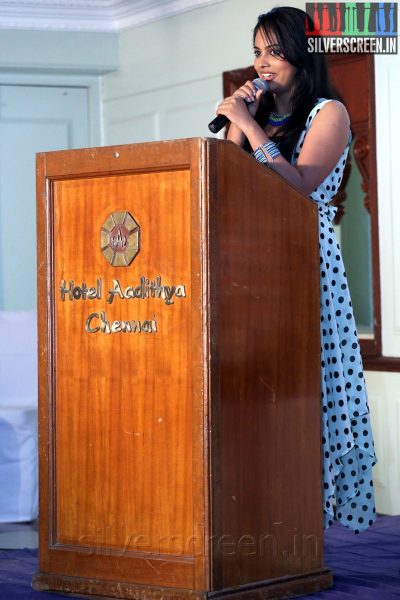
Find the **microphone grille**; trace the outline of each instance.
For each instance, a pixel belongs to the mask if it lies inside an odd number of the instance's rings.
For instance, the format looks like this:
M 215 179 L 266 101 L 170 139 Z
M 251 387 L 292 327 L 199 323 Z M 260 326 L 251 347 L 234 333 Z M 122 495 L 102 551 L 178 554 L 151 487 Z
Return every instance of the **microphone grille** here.
M 263 95 L 267 92 L 268 88 L 269 87 L 267 82 L 263 79 L 261 78 L 257 78 L 253 80 L 253 84 L 254 84 L 257 90 L 261 89 L 263 94 Z

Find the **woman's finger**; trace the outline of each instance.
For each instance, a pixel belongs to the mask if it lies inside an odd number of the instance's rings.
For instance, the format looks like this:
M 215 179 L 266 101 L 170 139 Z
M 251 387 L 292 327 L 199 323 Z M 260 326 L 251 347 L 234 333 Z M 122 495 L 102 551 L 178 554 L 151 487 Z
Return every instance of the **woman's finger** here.
M 234 96 L 226 98 L 219 104 L 218 108 L 232 108 L 237 102 L 239 98 L 239 96 L 233 97 Z M 244 98 L 240 96 L 240 100 L 244 100 Z
M 235 91 L 234 96 L 239 96 L 246 100 L 247 102 L 251 102 L 255 99 L 256 89 L 253 83 L 249 80 L 242 86 Z
M 252 102 L 248 105 L 248 110 L 251 116 L 254 117 L 257 112 L 260 102 L 262 94 L 262 90 L 257 90 L 256 95 Z

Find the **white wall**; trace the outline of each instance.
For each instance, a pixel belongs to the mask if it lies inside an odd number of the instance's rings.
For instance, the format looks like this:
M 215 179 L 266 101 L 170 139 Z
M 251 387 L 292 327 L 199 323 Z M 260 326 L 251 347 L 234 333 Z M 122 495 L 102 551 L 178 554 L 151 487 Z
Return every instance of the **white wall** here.
M 400 55 L 386 56 L 375 56 L 377 144 L 377 162 L 380 262 L 382 329 L 383 355 L 388 356 L 400 357 L 400 187 L 399 174 L 400 154 L 398 140 L 400 129 L 400 117 L 398 108 L 400 104 Z M 400 514 L 400 373 L 369 372 L 366 376 L 370 399 L 370 406 L 375 436 L 376 449 L 379 463 L 375 469 L 375 485 L 378 509 L 383 513 L 392 514 Z
M 207 126 L 214 114 L 217 103 L 222 97 L 222 84 L 221 73 L 226 70 L 247 66 L 252 63 L 252 30 L 258 15 L 277 4 L 260 0 L 247 1 L 239 0 L 226 0 L 215 5 L 201 8 L 121 33 L 120 38 L 120 70 L 103 78 L 103 99 L 105 138 L 107 144 L 125 143 L 182 137 L 211 136 Z M 291 3 L 303 7 L 302 2 Z
M 399 176 L 400 154 L 399 142 L 400 124 L 400 54 L 390 56 L 375 56 L 377 135 L 378 178 L 380 245 L 381 282 L 382 292 L 382 334 L 383 354 L 389 356 L 400 356 L 400 201 L 400 181 Z
M 39 73 L 51 72 L 55 73 L 94 74 L 105 73 L 118 67 L 118 33 L 99 33 L 25 30 L 0 30 L 0 72 L 15 72 L 20 71 L 34 73 Z
M 372 372 L 366 372 L 366 380 L 369 397 L 369 403 L 371 414 L 371 419 L 374 435 L 376 452 L 378 459 L 378 463 L 373 470 L 373 475 L 377 512 L 384 514 L 400 514 L 400 381 L 400 373 Z

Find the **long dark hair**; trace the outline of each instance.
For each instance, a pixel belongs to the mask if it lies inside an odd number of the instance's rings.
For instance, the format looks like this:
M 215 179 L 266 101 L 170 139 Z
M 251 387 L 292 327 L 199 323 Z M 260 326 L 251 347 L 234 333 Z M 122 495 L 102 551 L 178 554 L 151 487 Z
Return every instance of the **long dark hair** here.
M 301 10 L 291 7 L 277 7 L 266 13 L 260 15 L 253 31 L 253 44 L 256 35 L 260 30 L 271 44 L 271 36 L 274 36 L 283 53 L 283 57 L 291 64 L 297 68 L 291 102 L 291 117 L 286 125 L 283 125 L 278 134 L 272 138 L 278 145 L 281 152 L 287 160 L 291 160 L 292 152 L 305 125 L 307 117 L 319 97 L 334 99 L 341 99 L 329 80 L 325 54 L 308 52 L 307 31 L 314 31 L 314 24 L 310 16 Z M 262 98 L 255 119 L 261 127 L 265 128 L 270 113 L 274 106 L 273 94 L 268 92 Z M 250 145 L 246 139 L 245 149 L 251 151 Z

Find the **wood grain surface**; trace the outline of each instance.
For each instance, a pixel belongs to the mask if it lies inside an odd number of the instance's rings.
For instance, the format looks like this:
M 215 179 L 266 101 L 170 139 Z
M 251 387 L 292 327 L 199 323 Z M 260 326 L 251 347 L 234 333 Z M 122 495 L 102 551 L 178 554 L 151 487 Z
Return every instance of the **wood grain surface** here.
M 143 174 L 58 181 L 54 187 L 56 334 L 56 418 L 55 425 L 56 455 L 57 523 L 56 542 L 67 544 L 101 545 L 166 554 L 191 555 L 191 549 L 187 542 L 193 534 L 191 374 L 192 356 L 191 334 L 190 203 L 190 171 L 176 171 L 153 174 Z M 142 248 L 130 268 L 116 268 L 108 264 L 99 250 L 99 231 L 110 214 L 116 211 L 129 210 L 141 227 Z M 169 286 L 184 284 L 189 297 L 173 299 L 169 305 L 161 298 L 139 298 L 121 299 L 118 294 L 109 305 L 109 290 L 117 279 L 122 289 L 139 286 L 141 276 Z M 88 333 L 83 326 L 89 314 L 104 312 L 108 321 L 157 321 L 157 332 Z M 81 286 L 83 281 L 95 287 L 98 277 L 102 280 L 102 300 L 61 300 L 59 289 L 62 280 Z
M 219 196 L 226 201 L 211 205 L 210 262 L 216 284 L 211 290 L 211 325 L 214 335 L 217 357 L 212 364 L 212 391 L 211 396 L 213 429 L 220 433 L 212 439 L 214 485 L 213 520 L 214 546 L 213 579 L 215 588 L 247 584 L 252 581 L 310 571 L 323 566 L 322 495 L 321 490 L 319 282 L 317 206 L 299 194 L 284 181 L 231 144 L 220 145 Z

